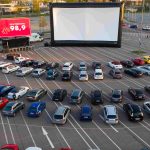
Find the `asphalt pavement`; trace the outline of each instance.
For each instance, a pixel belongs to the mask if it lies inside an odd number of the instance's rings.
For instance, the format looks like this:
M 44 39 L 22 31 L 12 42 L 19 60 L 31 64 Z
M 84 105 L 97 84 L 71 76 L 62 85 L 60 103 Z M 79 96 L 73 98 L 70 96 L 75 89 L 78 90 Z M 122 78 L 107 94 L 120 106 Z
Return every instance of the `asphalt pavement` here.
M 26 114 L 28 108 L 31 102 L 26 101 L 25 96 L 20 99 L 20 101 L 24 101 L 26 107 L 14 117 L 4 117 L 0 112 L 0 145 L 8 143 L 17 143 L 22 150 L 30 146 L 38 146 L 45 150 L 58 150 L 62 147 L 72 147 L 73 150 L 88 150 L 92 149 L 97 150 L 140 150 L 144 147 L 150 148 L 150 116 L 144 112 L 144 120 L 141 122 L 130 122 L 122 108 L 124 102 L 131 102 L 139 104 L 141 107 L 144 101 L 134 102 L 126 90 L 130 87 L 140 88 L 144 90 L 144 86 L 150 83 L 150 76 L 144 76 L 141 78 L 134 78 L 124 74 L 122 79 L 113 79 L 108 73 L 110 69 L 107 65 L 108 62 L 114 60 L 122 60 L 134 57 L 142 57 L 132 52 L 133 50 L 137 50 L 139 48 L 138 43 L 138 35 L 129 33 L 123 33 L 122 44 L 122 48 L 88 47 L 43 47 L 43 43 L 34 43 L 35 47 L 33 51 L 21 52 L 23 56 L 38 60 L 43 60 L 51 62 L 59 62 L 61 66 L 67 61 L 71 61 L 75 64 L 73 78 L 71 82 L 67 82 L 61 81 L 61 68 L 59 68 L 60 75 L 56 80 L 48 81 L 45 76 L 37 79 L 29 75 L 25 77 L 16 77 L 14 72 L 5 76 L 0 70 L 0 75 L 1 83 L 8 84 L 12 84 L 18 86 L 24 85 L 29 87 L 30 89 L 42 87 L 48 89 L 48 94 L 39 100 L 46 102 L 46 109 L 39 118 L 29 118 Z M 93 118 L 93 122 L 83 122 L 79 121 L 80 106 L 87 103 L 90 104 L 89 93 L 95 89 L 100 89 L 103 91 L 104 105 L 92 106 Z M 51 119 L 56 108 L 61 105 L 69 105 L 72 110 L 67 122 L 65 125 L 53 125 Z M 112 104 L 116 106 L 119 114 L 119 123 L 116 125 L 108 125 L 103 120 L 103 107 L 108 104 Z M 87 93 L 81 105 L 73 105 L 69 104 L 70 92 L 76 88 L 82 89 Z M 104 80 L 93 80 L 93 70 L 90 68 L 93 61 L 100 61 L 105 66 L 104 71 Z M 84 61 L 88 64 L 89 81 L 85 82 L 80 82 L 78 78 L 79 72 L 77 69 L 80 61 Z M 67 98 L 62 102 L 52 102 L 52 92 L 58 88 L 65 88 L 68 92 Z M 112 89 L 116 89 L 116 88 L 124 90 L 124 99 L 122 104 L 113 104 L 110 100 Z M 150 55 L 150 40 L 146 38 L 143 38 L 143 48 L 145 52 L 143 55 Z M 148 100 L 150 100 L 150 95 L 144 91 Z M 47 133 L 47 137 L 43 133 L 43 128 Z

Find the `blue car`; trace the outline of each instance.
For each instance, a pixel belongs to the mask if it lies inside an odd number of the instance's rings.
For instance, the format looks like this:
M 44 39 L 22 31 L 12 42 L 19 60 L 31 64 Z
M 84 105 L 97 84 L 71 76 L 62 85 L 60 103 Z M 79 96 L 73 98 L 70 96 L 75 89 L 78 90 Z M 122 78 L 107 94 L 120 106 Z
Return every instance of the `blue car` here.
M 92 107 L 90 105 L 86 104 L 81 107 L 80 118 L 81 121 L 92 121 Z
M 46 103 L 44 102 L 39 101 L 41 102 L 33 102 L 30 106 L 27 113 L 28 117 L 39 117 L 44 109 L 46 108 Z

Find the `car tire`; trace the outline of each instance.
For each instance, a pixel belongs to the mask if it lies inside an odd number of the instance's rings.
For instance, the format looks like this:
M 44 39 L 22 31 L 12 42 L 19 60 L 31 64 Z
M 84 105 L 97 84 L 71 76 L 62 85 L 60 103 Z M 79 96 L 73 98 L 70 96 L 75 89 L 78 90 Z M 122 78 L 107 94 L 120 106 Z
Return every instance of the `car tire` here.
M 23 110 L 25 107 L 25 105 L 23 105 L 22 108 Z

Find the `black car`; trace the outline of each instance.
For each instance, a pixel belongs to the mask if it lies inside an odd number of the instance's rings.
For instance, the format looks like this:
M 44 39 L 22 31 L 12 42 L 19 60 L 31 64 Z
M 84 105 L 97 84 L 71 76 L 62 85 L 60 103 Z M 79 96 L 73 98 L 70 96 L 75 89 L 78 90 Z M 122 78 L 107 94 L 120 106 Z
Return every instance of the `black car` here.
M 132 61 L 128 60 L 124 60 L 119 62 L 125 67 L 130 68 L 134 66 L 134 63 Z
M 135 68 L 130 68 L 132 69 L 125 69 L 124 72 L 125 73 L 134 77 L 140 77 L 144 74 L 143 73 Z
M 146 91 L 150 93 L 150 85 L 146 85 L 144 88 Z
M 53 69 L 51 69 L 47 71 L 46 79 L 48 80 L 55 79 L 57 76 L 58 78 L 58 74 L 59 75 L 57 70 Z
M 11 90 L 15 88 L 15 86 L 9 85 L 0 85 L 0 97 L 6 96 Z
M 3 115 L 8 116 L 13 116 L 14 117 L 18 111 L 19 111 L 25 107 L 25 104 L 23 102 L 19 102 L 15 101 L 16 102 L 11 102 L 7 103 L 5 107 L 3 108 L 2 113 Z
M 26 98 L 30 101 L 36 101 L 43 97 L 43 96 L 47 94 L 47 90 L 46 90 L 42 88 L 38 89 L 34 89 L 29 91 Z
M 92 67 L 95 71 L 95 69 L 103 69 L 103 67 L 101 63 L 99 62 L 94 62 L 92 63 Z
M 54 62 L 50 62 L 46 64 L 46 70 L 54 69 L 59 67 L 59 63 Z
M 72 79 L 73 73 L 72 71 L 64 71 L 62 75 L 62 81 L 70 81 Z
M 119 89 L 114 89 L 113 91 L 112 89 L 111 101 L 117 103 L 122 102 L 123 98 L 123 91 Z
M 63 89 L 56 89 L 53 94 L 52 100 L 55 101 L 61 101 L 62 102 L 65 98 L 67 95 L 67 90 Z
M 100 90 L 95 90 L 90 92 L 92 93 L 90 94 L 91 96 L 91 103 L 95 105 L 98 104 L 103 104 L 102 91 Z
M 22 61 L 20 65 L 22 66 L 20 67 L 32 67 L 33 65 L 34 60 L 26 60 Z
M 145 100 L 145 96 L 142 90 L 140 89 L 129 88 L 128 91 L 130 93 L 134 100 Z
M 129 103 L 125 103 L 123 106 L 123 110 L 125 111 L 127 115 L 129 120 L 134 121 L 142 121 L 143 119 L 143 113 L 140 106 L 136 104 Z
M 46 66 L 46 62 L 44 61 L 34 61 L 33 63 L 33 67 L 36 68 L 41 68 Z
M 17 53 L 9 53 L 5 55 L 5 59 L 10 60 L 15 60 L 15 57 L 21 57 L 21 54 Z

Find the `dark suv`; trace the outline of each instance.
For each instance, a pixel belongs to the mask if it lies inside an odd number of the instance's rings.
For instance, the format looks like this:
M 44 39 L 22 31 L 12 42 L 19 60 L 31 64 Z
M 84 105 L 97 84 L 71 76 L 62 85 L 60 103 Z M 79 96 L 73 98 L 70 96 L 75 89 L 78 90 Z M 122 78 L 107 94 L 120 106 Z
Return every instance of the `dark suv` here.
M 62 75 L 62 81 L 70 81 L 72 79 L 73 73 L 72 71 L 64 71 Z
M 91 103 L 95 105 L 98 104 L 103 104 L 102 93 L 102 91 L 100 90 L 93 90 L 95 91 L 91 91 Z
M 126 113 L 129 119 L 129 120 L 134 121 L 142 121 L 143 119 L 143 113 L 139 105 L 130 103 L 127 103 L 123 105 L 123 109 Z
M 74 104 L 78 104 L 82 103 L 82 100 L 84 96 L 84 91 L 83 91 L 79 89 L 74 89 L 71 94 L 70 103 Z
M 53 94 L 52 100 L 55 101 L 63 101 L 66 96 L 67 96 L 67 90 L 63 89 L 56 89 Z
M 129 88 L 128 90 L 129 94 L 133 97 L 133 100 L 145 100 L 145 96 L 142 90 L 141 89 Z

